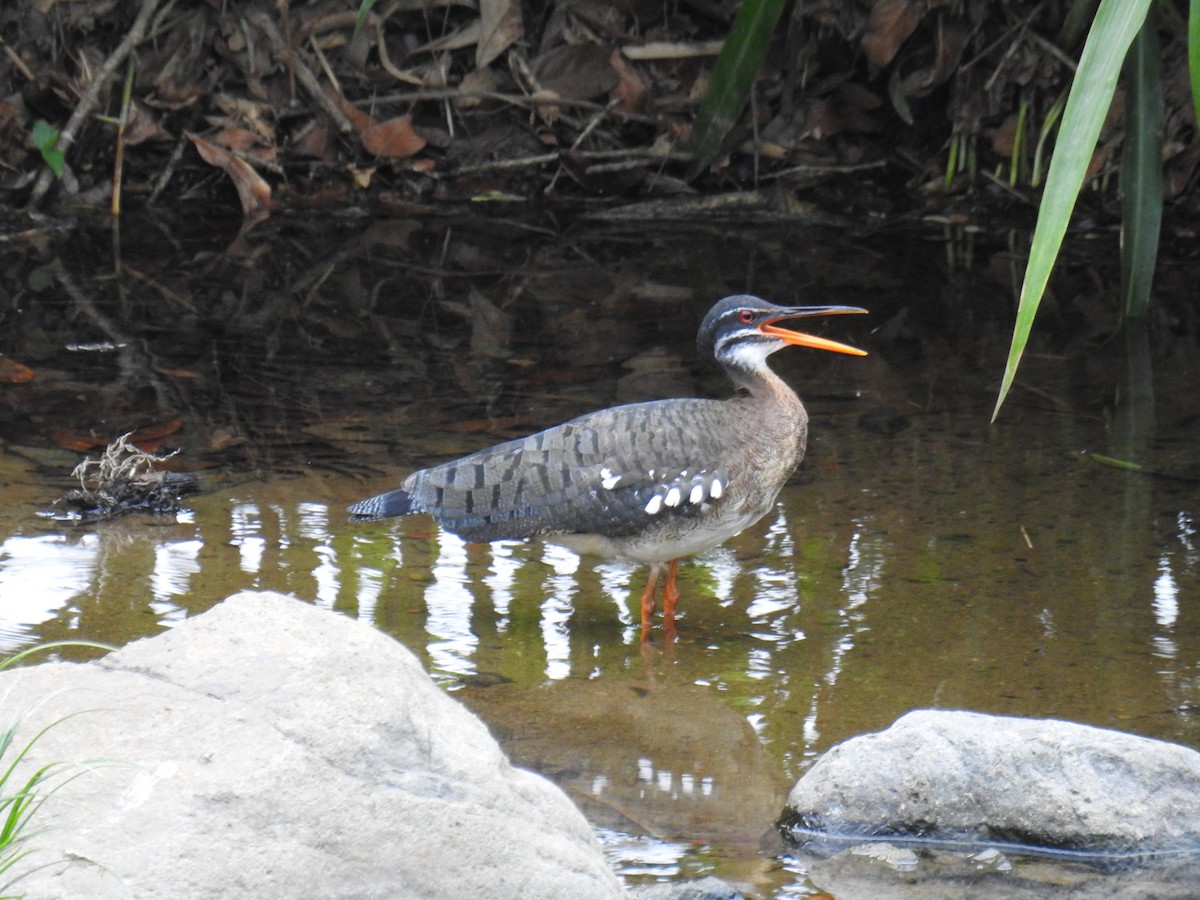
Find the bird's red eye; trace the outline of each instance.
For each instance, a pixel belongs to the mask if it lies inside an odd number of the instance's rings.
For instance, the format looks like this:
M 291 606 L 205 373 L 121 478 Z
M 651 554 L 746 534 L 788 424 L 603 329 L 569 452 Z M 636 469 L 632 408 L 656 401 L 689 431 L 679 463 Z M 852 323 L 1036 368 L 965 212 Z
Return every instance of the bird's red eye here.
M 738 315 L 740 321 L 744 324 L 749 324 L 754 321 L 755 315 L 751 310 L 741 310 Z

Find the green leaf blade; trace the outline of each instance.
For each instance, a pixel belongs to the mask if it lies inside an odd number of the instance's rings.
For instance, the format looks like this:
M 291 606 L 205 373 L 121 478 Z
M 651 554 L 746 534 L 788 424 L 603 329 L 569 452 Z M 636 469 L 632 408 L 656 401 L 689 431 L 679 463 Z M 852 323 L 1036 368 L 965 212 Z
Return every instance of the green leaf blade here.
M 63 152 L 57 148 L 60 131 L 40 118 L 34 123 L 31 134 L 34 145 L 39 151 L 45 163 L 54 173 L 56 177 L 61 178 L 65 165 L 65 157 Z
M 1189 11 L 1187 25 L 1187 49 L 1189 69 L 1189 74 L 1195 122 L 1200 125 L 1200 0 L 1189 0 Z
M 992 417 L 994 421 L 1011 387 L 1040 303 L 1066 232 L 1075 203 L 1083 183 L 1128 50 L 1146 17 L 1151 0 L 1102 0 L 1083 50 L 1064 113 L 1058 141 L 1052 157 L 1032 242 L 1006 367 Z
M 746 0 L 739 9 L 713 71 L 709 86 L 702 101 L 687 146 L 695 158 L 688 174 L 689 180 L 698 176 L 719 154 L 722 142 L 744 110 L 750 91 L 765 58 L 775 26 L 785 5 L 785 0 Z
M 1129 88 L 1126 104 L 1126 123 L 1120 178 L 1122 202 L 1121 249 L 1121 284 L 1123 316 L 1127 319 L 1143 317 L 1151 295 L 1153 277 L 1156 266 L 1163 211 L 1163 98 L 1160 80 L 1161 54 L 1156 25 L 1156 15 L 1150 14 L 1146 19 L 1131 47 L 1126 66 Z

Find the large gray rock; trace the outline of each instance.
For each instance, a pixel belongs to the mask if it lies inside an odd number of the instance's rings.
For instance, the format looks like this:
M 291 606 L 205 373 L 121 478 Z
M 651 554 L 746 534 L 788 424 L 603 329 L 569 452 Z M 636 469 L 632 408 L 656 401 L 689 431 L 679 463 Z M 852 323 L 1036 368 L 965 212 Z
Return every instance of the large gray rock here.
M 854 738 L 826 752 L 792 789 L 781 825 L 840 835 L 901 835 L 1003 841 L 1108 854 L 1186 852 L 1200 851 L 1200 753 L 1178 745 L 1062 721 L 999 717 L 967 712 L 922 710 L 906 714 L 885 731 Z
M 30 897 L 88 898 L 145 897 L 198 898 L 397 897 L 442 898 L 614 898 L 626 896 L 581 814 L 547 780 L 511 766 L 480 722 L 434 686 L 410 652 L 370 627 L 281 595 L 245 593 L 156 637 L 137 642 L 93 664 L 51 664 L 0 674 L 0 696 L 9 715 L 27 710 L 19 743 L 47 722 L 81 710 L 92 710 L 56 725 L 36 743 L 28 763 L 109 761 L 66 784 L 37 812 L 34 864 L 50 864 L 16 885 Z

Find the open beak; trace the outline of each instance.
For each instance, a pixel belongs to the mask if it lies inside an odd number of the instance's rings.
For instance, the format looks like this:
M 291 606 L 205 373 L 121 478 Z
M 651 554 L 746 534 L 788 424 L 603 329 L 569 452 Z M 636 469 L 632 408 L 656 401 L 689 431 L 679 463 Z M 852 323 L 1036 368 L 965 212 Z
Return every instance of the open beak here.
M 762 334 L 780 339 L 791 345 L 801 346 L 858 356 L 867 356 L 865 351 L 828 339 L 779 327 L 775 323 L 779 321 L 810 316 L 844 314 L 864 314 L 868 311 L 859 307 L 841 306 L 814 306 L 812 307 L 794 307 L 781 310 L 781 314 L 762 324 L 759 329 Z

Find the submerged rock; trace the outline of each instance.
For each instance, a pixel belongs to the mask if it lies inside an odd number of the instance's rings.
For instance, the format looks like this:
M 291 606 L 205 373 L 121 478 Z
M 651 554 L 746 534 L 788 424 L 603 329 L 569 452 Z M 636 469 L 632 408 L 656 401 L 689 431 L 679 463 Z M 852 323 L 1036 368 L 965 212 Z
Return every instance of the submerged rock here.
M 713 876 L 707 876 L 700 879 L 679 883 L 659 883 L 644 885 L 635 885 L 630 891 L 633 900 L 745 900 L 744 895 L 727 883 Z
M 1050 850 L 1068 850 L 1112 859 L 1140 854 L 1200 855 L 1200 753 L 1175 744 L 1063 721 L 1001 717 L 967 712 L 923 710 L 906 714 L 885 731 L 853 738 L 827 752 L 793 788 L 780 826 L 798 842 L 829 835 L 840 837 L 905 836 L 940 840 L 1014 843 Z
M 278 594 L 243 593 L 159 636 L 137 642 L 93 664 L 49 664 L 0 674 L 0 693 L 10 714 L 23 714 L 18 747 L 47 723 L 87 709 L 86 713 L 60 722 L 35 743 L 26 764 L 105 760 L 67 783 L 35 814 L 30 866 L 45 865 L 15 886 L 28 897 L 95 898 L 124 897 L 223 898 L 229 897 L 612 898 L 627 896 L 583 817 L 557 788 L 541 777 L 511 766 L 480 721 L 436 688 L 409 651 L 371 627 Z

